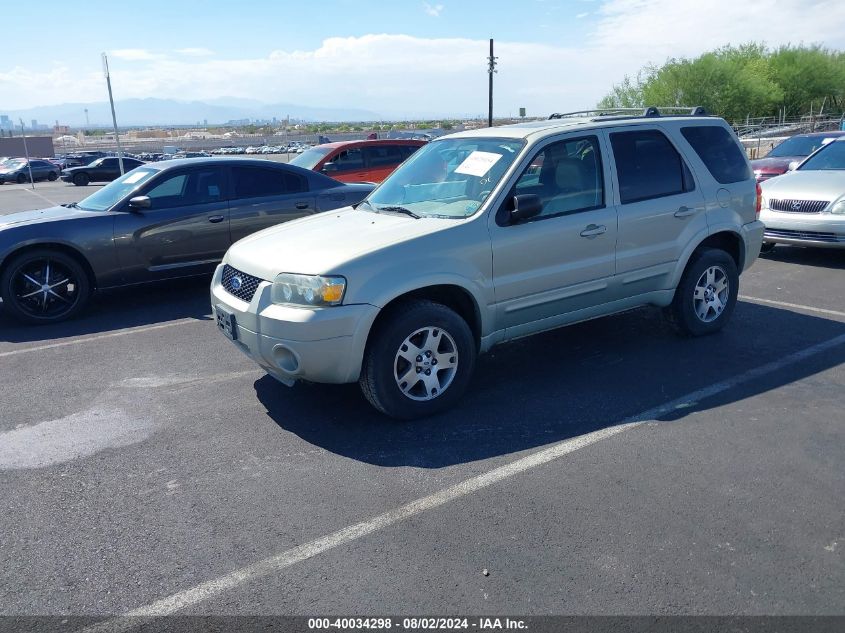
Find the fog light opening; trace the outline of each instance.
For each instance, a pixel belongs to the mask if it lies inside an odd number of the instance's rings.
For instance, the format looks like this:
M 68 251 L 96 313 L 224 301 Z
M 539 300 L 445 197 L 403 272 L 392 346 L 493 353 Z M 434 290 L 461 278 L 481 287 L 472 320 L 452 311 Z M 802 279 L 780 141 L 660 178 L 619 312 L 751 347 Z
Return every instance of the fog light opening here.
M 282 345 L 276 345 L 273 349 L 273 355 L 276 365 L 281 369 L 289 373 L 294 373 L 298 372 L 300 363 L 296 354 L 290 349 Z

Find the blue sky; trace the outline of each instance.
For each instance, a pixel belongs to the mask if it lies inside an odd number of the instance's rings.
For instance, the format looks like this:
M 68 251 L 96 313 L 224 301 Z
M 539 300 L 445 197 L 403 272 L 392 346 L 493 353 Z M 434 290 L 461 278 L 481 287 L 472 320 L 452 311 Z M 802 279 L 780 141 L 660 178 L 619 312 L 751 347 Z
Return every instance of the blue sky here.
M 496 79 L 496 114 L 507 115 L 525 106 L 531 115 L 592 106 L 616 82 L 650 62 L 664 62 L 668 57 L 693 56 L 722 45 L 761 39 L 773 46 L 789 42 L 819 43 L 834 48 L 845 49 L 845 2 L 825 0 L 611 0 L 523 0 L 506 2 L 467 0 L 396 0 L 248 1 L 146 0 L 142 3 L 89 0 L 70 11 L 66 2 L 39 2 L 38 14 L 49 19 L 18 18 L 7 12 L 2 28 L 5 64 L 0 67 L 0 111 L 67 102 L 103 101 L 105 96 L 99 54 L 108 51 L 116 99 L 145 96 L 208 100 L 226 96 L 316 106 L 344 105 L 379 112 L 387 116 L 439 115 L 477 115 L 486 111 L 486 70 L 487 38 L 495 37 L 500 66 Z

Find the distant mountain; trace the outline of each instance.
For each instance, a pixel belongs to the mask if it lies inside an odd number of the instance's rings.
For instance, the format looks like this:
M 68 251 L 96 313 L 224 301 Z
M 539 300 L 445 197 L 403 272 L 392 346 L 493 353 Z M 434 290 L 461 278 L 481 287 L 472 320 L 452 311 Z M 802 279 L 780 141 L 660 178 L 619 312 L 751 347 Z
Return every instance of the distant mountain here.
M 206 101 L 185 101 L 151 98 L 122 100 L 115 103 L 118 126 L 137 126 L 196 125 L 207 120 L 209 125 L 226 123 L 231 120 L 251 119 L 284 120 L 288 115 L 293 119 L 309 121 L 377 121 L 383 117 L 378 113 L 361 109 L 316 107 L 293 104 L 265 104 L 255 100 L 232 97 L 224 97 Z M 86 108 L 91 127 L 111 126 L 111 114 L 108 102 L 68 103 L 0 113 L 9 115 L 14 121 L 22 117 L 27 126 L 33 118 L 40 124 L 53 125 L 57 120 L 60 124 L 78 127 L 86 125 Z

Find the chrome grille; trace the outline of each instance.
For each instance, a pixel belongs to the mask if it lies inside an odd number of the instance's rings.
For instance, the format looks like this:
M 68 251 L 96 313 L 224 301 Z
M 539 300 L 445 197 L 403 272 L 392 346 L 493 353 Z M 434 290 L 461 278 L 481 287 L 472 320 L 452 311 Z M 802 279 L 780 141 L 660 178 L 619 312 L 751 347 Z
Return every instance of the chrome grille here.
M 222 284 L 225 290 L 234 296 L 246 302 L 251 301 L 262 279 L 241 272 L 227 264 L 224 267 L 222 277 Z
M 769 199 L 769 205 L 770 209 L 781 212 L 796 213 L 820 213 L 829 203 L 829 201 L 809 200 L 785 199 Z
M 796 230 L 765 228 L 764 237 L 776 239 L 776 238 L 801 239 L 821 242 L 840 243 L 845 243 L 845 234 L 840 234 L 829 232 L 801 231 Z

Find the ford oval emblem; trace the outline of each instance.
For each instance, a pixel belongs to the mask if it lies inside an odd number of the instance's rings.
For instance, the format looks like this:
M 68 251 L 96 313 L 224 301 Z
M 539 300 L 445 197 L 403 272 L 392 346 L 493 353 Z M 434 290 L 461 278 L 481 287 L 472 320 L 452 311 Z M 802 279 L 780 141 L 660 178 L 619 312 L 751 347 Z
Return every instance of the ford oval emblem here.
M 243 280 L 238 276 L 234 276 L 231 280 L 230 284 L 232 289 L 236 291 L 240 289 L 241 288 L 243 284 Z

